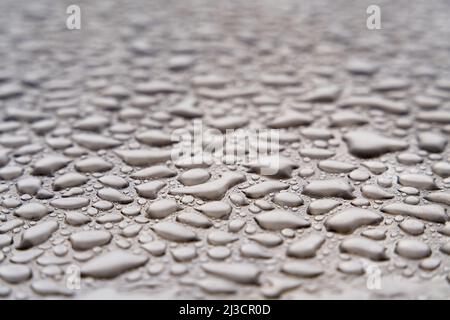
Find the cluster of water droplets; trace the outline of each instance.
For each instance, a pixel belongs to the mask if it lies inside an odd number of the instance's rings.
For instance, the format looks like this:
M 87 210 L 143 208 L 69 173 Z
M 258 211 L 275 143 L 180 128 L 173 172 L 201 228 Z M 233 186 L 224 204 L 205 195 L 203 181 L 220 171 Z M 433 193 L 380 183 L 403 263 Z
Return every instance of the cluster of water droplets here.
M 348 19 L 365 19 L 362 5 L 343 8 L 320 1 L 321 6 L 304 5 L 299 8 L 296 1 L 232 3 L 220 5 L 205 1 L 173 3 L 169 6 L 134 1 L 113 10 L 111 2 L 91 3 L 82 8 L 87 17 L 81 31 L 63 30 L 54 5 L 44 1 L 23 11 L 11 4 L 10 28 L 2 28 L 0 53 L 5 63 L 0 72 L 0 296 L 5 298 L 62 297 L 86 297 L 111 287 L 128 296 L 193 298 L 226 297 L 254 298 L 343 297 L 448 297 L 450 240 L 449 206 L 450 162 L 448 139 L 450 132 L 450 81 L 445 31 L 438 28 L 449 5 L 425 18 L 421 11 L 414 13 L 424 42 L 412 41 L 417 30 L 394 27 L 404 10 L 393 10 L 384 30 L 370 36 L 362 26 L 345 24 Z M 205 127 L 221 130 L 248 128 L 280 130 L 275 175 L 265 176 L 262 168 L 271 162 L 270 158 L 250 163 L 227 161 L 209 163 L 192 154 L 193 162 L 170 157 L 178 142 L 171 139 L 174 129 L 192 129 L 194 120 L 201 120 Z M 382 284 L 373 291 L 366 281 L 375 268 Z M 315 36 L 323 24 L 327 30 L 317 42 Z M 439 32 L 426 27 L 433 20 Z

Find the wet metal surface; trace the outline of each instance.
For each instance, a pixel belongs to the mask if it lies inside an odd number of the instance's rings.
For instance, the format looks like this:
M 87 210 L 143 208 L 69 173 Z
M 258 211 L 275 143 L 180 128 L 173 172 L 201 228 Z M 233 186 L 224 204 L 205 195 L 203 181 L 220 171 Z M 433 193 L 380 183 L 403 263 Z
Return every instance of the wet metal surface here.
M 42 1 L 32 3 L 5 0 L 0 5 L 0 296 L 5 299 L 78 298 L 198 299 L 273 298 L 289 299 L 354 298 L 386 299 L 403 298 L 450 298 L 450 224 L 447 210 L 450 203 L 450 151 L 447 140 L 450 133 L 450 4 L 445 1 L 402 1 L 380 3 L 382 30 L 369 30 L 366 25 L 368 2 L 328 1 L 77 1 L 81 11 L 81 30 L 66 29 L 66 7 L 73 3 Z M 193 152 L 186 157 L 174 157 L 173 151 L 182 148 L 183 141 L 174 138 L 174 132 L 194 133 L 200 126 L 203 133 L 200 147 L 221 139 L 227 130 L 275 130 L 278 140 L 265 145 L 278 152 L 248 162 L 225 151 L 220 156 Z M 247 152 L 255 146 L 242 146 Z

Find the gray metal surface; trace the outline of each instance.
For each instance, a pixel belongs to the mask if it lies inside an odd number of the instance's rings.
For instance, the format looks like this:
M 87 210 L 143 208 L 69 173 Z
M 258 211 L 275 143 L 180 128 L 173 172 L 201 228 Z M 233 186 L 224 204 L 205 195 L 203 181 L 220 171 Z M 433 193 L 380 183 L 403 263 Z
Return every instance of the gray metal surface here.
M 0 2 L 0 202 L 0 297 L 7 299 L 101 299 L 105 298 L 172 299 L 265 299 L 338 299 L 449 298 L 450 226 L 448 222 L 450 171 L 448 136 L 450 132 L 449 3 L 445 1 L 401 1 L 380 3 L 382 29 L 370 31 L 366 26 L 368 1 L 80 1 L 76 3 L 43 1 L 31 3 L 5 0 Z M 200 148 L 217 139 L 227 130 L 267 131 L 276 135 L 275 154 L 252 162 L 226 154 L 214 155 L 211 163 L 188 163 L 172 155 L 183 144 L 173 139 L 175 132 L 191 133 L 200 127 L 203 132 Z M 66 29 L 66 7 L 73 3 L 81 8 L 81 30 Z M 193 152 L 196 160 L 205 151 Z

